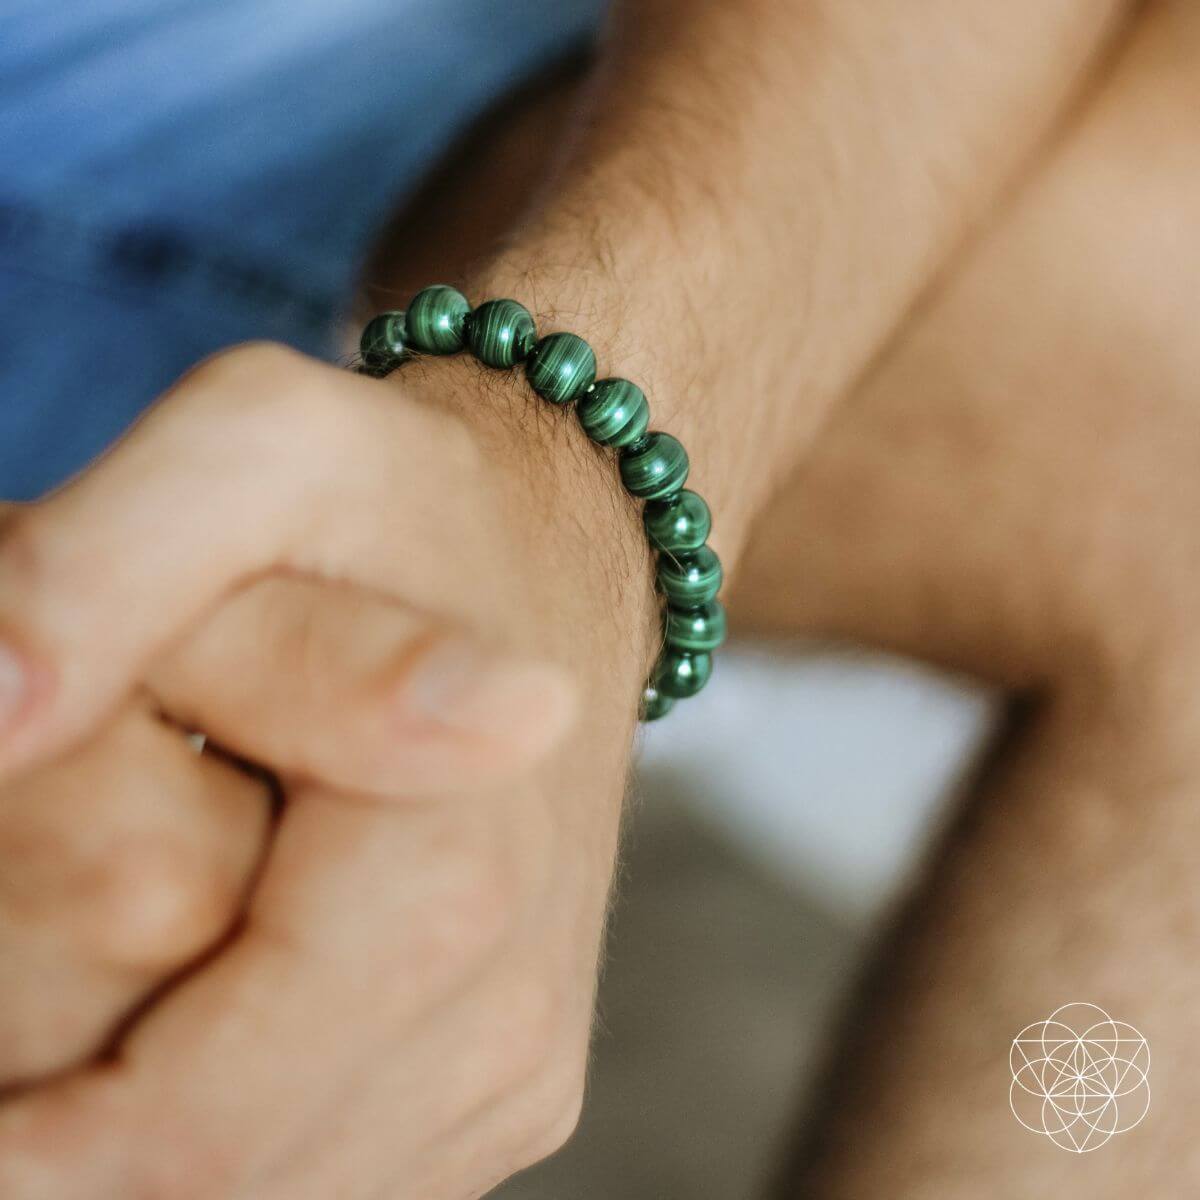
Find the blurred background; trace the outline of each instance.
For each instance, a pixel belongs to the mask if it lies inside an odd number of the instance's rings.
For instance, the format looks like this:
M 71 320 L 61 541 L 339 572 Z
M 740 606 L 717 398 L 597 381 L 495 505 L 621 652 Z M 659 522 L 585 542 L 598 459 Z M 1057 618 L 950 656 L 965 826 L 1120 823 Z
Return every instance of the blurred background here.
M 970 685 L 893 658 L 820 647 L 740 644 L 722 653 L 720 683 L 689 703 L 688 720 L 651 725 L 642 746 L 602 986 L 589 1094 L 579 1133 L 562 1153 L 493 1193 L 497 1200 L 708 1200 L 755 1200 L 794 1127 L 799 1100 L 827 1055 L 842 1002 L 881 921 L 910 878 L 993 727 L 995 699 Z

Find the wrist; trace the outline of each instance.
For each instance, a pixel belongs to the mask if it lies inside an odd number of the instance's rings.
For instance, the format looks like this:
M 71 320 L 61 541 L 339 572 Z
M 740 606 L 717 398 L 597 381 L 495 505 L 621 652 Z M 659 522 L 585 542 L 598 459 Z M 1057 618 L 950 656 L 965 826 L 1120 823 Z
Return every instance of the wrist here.
M 541 503 L 555 502 L 555 479 L 566 491 L 567 512 L 581 498 L 586 515 L 575 514 L 568 527 L 591 530 L 590 516 L 612 517 L 611 484 L 593 479 L 580 486 L 588 465 L 619 476 L 626 533 L 608 539 L 610 554 L 595 555 L 590 532 L 574 557 L 586 578 L 588 566 L 604 562 L 608 596 L 638 616 L 658 606 L 646 602 L 649 587 L 640 588 L 617 568 L 632 557 L 654 567 L 653 583 L 667 603 L 652 669 L 643 650 L 645 622 L 635 621 L 632 656 L 616 659 L 643 663 L 639 710 L 646 720 L 656 720 L 704 688 L 712 672 L 712 652 L 725 640 L 725 611 L 716 599 L 725 577 L 721 559 L 711 546 L 712 513 L 702 494 L 683 486 L 692 482 L 689 453 L 675 435 L 649 426 L 650 407 L 638 383 L 602 372 L 593 346 L 576 332 L 540 323 L 524 304 L 508 295 L 475 302 L 453 286 L 429 285 L 414 296 L 405 313 L 384 313 L 370 321 L 362 334 L 360 372 L 382 378 L 415 357 L 452 358 L 469 347 L 472 385 L 457 391 L 473 394 L 488 376 L 477 364 L 503 372 L 520 366 L 527 385 L 516 400 L 510 386 L 502 389 L 509 420 L 498 434 L 490 406 L 476 403 L 458 412 L 468 423 L 483 421 L 486 442 L 499 442 L 505 449 L 500 458 L 526 464 L 528 445 L 514 456 L 510 443 L 515 408 L 534 406 L 535 424 L 549 433 L 553 451 L 566 450 L 571 470 L 566 476 L 544 455 Z M 524 498 L 501 523 L 506 541 L 539 526 L 536 494 Z M 569 554 L 546 559 L 526 577 L 531 581 L 557 577 L 560 563 L 572 561 Z M 556 618 L 573 607 L 569 593 L 545 610 Z M 607 292 L 590 297 L 585 312 L 604 311 Z M 486 495 L 494 495 L 493 479 L 480 479 Z M 592 620 L 566 626 L 594 630 Z M 733 537 L 739 544 L 746 532 L 740 524 Z M 538 543 L 527 543 L 536 564 Z M 503 272 L 490 276 L 503 286 Z
M 755 519 L 791 466 L 793 456 L 784 440 L 773 436 L 758 417 L 758 396 L 778 395 L 778 389 L 737 382 L 737 357 L 696 310 L 692 292 L 650 276 L 637 280 L 622 265 L 636 255 L 636 247 L 624 243 L 620 255 L 595 253 L 595 247 L 540 236 L 536 250 L 518 246 L 486 265 L 469 279 L 465 288 L 473 300 L 510 295 L 531 310 L 541 334 L 567 329 L 585 339 L 596 353 L 599 377 L 619 376 L 635 382 L 645 392 L 650 408 L 650 428 L 671 434 L 686 446 L 691 464 L 688 486 L 706 496 L 713 513 L 712 544 L 732 572 Z M 607 482 L 630 507 L 640 532 L 639 508 L 622 494 L 613 454 L 589 445 L 587 449 L 607 466 Z M 577 422 L 569 422 L 576 440 L 588 445 Z
M 466 355 L 412 362 L 394 376 L 411 400 L 456 415 L 478 449 L 482 484 L 496 500 L 517 587 L 514 636 L 530 651 L 561 662 L 580 678 L 589 701 L 589 720 L 597 720 L 605 709 L 615 721 L 632 723 L 638 697 L 658 649 L 661 632 L 652 561 L 637 503 L 622 489 L 612 454 L 590 442 L 570 409 L 548 405 L 531 390 L 521 373 L 487 368 Z M 496 596 L 496 589 L 481 584 L 481 597 Z

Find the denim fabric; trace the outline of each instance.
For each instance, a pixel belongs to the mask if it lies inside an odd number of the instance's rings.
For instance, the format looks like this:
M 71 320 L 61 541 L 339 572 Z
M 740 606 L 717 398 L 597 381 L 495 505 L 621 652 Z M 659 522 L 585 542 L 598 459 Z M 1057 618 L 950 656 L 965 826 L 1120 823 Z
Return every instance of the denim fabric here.
M 59 0 L 2 0 L 0 9 L 0 497 L 31 498 L 88 462 L 188 365 L 223 346 L 252 337 L 275 338 L 326 356 L 366 247 L 386 214 L 414 185 L 442 149 L 495 95 L 593 35 L 607 0 Z

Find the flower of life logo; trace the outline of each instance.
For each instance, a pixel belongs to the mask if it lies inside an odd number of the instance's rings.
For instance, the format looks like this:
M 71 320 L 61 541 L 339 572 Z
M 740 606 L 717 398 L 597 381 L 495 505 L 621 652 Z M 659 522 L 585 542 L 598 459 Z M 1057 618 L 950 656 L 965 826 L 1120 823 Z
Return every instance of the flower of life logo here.
M 1100 1148 L 1116 1134 L 1132 1129 L 1144 1119 L 1150 1103 L 1148 1042 L 1136 1029 L 1123 1022 L 1113 1020 L 1098 1006 L 1075 1002 L 1058 1009 L 1047 1018 L 1029 1025 L 1013 1040 L 1010 1052 L 1011 1071 L 1010 1106 L 1018 1121 L 1029 1130 L 1044 1135 L 1061 1148 L 1080 1154 Z

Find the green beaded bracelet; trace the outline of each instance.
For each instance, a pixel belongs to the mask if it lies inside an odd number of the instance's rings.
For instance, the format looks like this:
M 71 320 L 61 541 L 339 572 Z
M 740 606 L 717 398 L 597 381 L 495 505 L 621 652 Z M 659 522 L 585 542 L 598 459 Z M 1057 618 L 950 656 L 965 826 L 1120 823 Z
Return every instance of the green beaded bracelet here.
M 722 563 L 706 543 L 711 529 L 711 512 L 702 497 L 684 487 L 690 468 L 685 448 L 670 434 L 649 430 L 649 406 L 643 390 L 619 377 L 598 380 L 595 353 L 584 340 L 568 332 L 553 333 L 539 339 L 533 316 L 514 299 L 492 299 L 474 309 L 460 290 L 437 284 L 416 294 L 406 311 L 382 313 L 367 324 L 361 339 L 359 373 L 382 378 L 416 353 L 449 355 L 467 348 L 486 366 L 503 369 L 522 365 L 532 390 L 556 406 L 574 403 L 581 426 L 592 441 L 617 450 L 620 479 L 629 494 L 644 501 L 643 521 L 648 541 L 657 556 L 655 583 L 664 600 L 662 649 L 641 697 L 640 719 L 651 722 L 669 713 L 676 701 L 698 694 L 712 674 L 712 654 L 726 639 L 726 613 L 716 597 L 723 581 Z

